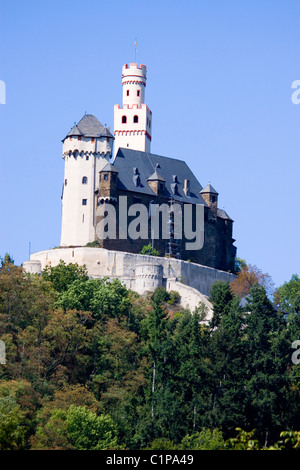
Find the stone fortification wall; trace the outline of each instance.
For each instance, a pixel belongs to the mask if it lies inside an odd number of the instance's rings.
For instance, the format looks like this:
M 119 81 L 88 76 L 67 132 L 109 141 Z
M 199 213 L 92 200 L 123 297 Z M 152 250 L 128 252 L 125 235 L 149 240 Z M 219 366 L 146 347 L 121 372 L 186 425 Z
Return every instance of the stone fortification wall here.
M 66 263 L 76 263 L 86 266 L 89 276 L 95 278 L 109 277 L 111 279 L 118 278 L 129 288 L 141 294 L 154 289 L 159 286 L 164 285 L 168 291 L 175 290 L 181 295 L 181 305 L 193 311 L 202 301 L 207 306 L 210 318 L 212 312 L 211 305 L 207 298 L 215 281 L 231 281 L 235 278 L 233 274 L 197 264 L 171 258 L 163 258 L 108 250 L 101 248 L 77 247 L 79 248 L 61 248 L 44 251 L 32 254 L 30 260 L 23 263 L 24 268 L 27 272 L 40 273 L 47 265 L 55 266 L 62 260 Z

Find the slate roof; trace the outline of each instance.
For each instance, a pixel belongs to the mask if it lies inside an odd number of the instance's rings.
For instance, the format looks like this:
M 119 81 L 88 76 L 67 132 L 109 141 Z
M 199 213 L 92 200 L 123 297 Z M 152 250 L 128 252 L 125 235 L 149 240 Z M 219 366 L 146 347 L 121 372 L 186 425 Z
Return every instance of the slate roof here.
M 219 193 L 214 189 L 210 183 L 200 192 L 205 193 L 209 193 L 218 195 Z
M 148 185 L 147 181 L 157 169 L 159 176 L 165 180 L 165 197 L 173 198 L 178 201 L 189 203 L 207 205 L 200 193 L 202 189 L 202 187 L 188 166 L 184 161 L 140 151 L 124 148 L 120 148 L 117 154 L 113 165 L 118 171 L 118 185 L 119 189 L 131 191 L 155 196 L 154 192 Z M 184 179 L 190 180 L 190 196 L 186 196 L 184 192 Z M 173 194 L 172 188 L 175 184 L 177 187 L 177 194 Z M 138 174 L 140 183 L 137 187 L 136 185 L 136 178 Z
M 155 172 L 146 180 L 149 181 L 160 181 L 165 182 L 165 179 L 159 175 L 157 171 L 155 169 Z
M 72 136 L 76 136 L 80 135 L 86 137 L 95 137 L 93 138 L 102 137 L 109 137 L 114 138 L 112 134 L 110 133 L 109 129 L 104 126 L 94 115 L 90 114 L 85 114 L 81 120 L 75 125 L 73 127 L 67 135 L 63 140 L 67 137 Z
M 226 210 L 221 209 L 217 209 L 217 216 L 223 219 L 225 219 L 233 221 L 225 211 Z
M 118 173 L 118 171 L 111 163 L 107 163 L 103 169 L 99 171 L 102 172 L 111 172 Z

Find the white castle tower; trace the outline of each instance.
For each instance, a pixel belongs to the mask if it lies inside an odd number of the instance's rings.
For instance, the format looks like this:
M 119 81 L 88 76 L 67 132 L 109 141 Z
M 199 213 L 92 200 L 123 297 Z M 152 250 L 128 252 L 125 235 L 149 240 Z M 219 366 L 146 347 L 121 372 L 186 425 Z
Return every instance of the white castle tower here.
M 99 172 L 109 161 L 112 155 L 113 141 L 114 139 L 109 129 L 102 125 L 94 115 L 86 114 L 71 130 L 63 140 L 63 158 L 65 162 L 65 170 L 62 197 L 62 217 L 61 246 L 83 246 L 96 239 L 94 223 L 95 221 L 95 193 L 99 188 Z
M 145 103 L 145 93 L 147 69 L 145 65 L 133 63 L 123 65 L 122 72 L 123 100 L 122 108 L 118 105 L 114 105 L 114 133 L 115 137 L 114 152 L 114 156 L 117 154 L 118 148 L 122 147 L 141 151 L 150 152 L 152 120 L 152 112 Z

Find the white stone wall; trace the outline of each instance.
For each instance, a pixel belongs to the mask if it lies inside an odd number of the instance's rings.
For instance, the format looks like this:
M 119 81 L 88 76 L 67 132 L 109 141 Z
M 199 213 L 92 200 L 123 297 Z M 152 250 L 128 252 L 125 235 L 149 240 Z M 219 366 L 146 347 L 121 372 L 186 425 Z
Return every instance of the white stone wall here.
M 107 163 L 111 155 L 111 148 L 106 138 L 96 139 L 93 143 L 91 139 L 84 138 L 80 141 L 75 137 L 65 139 L 63 146 L 63 156 L 65 163 L 62 203 L 62 219 L 61 246 L 83 246 L 95 240 L 94 217 L 95 209 L 94 194 L 99 184 L 99 172 Z M 87 177 L 87 184 L 82 184 L 83 177 Z M 86 200 L 86 205 L 83 205 L 83 200 Z
M 163 258 L 108 250 L 100 248 L 77 247 L 79 248 L 62 248 L 33 253 L 30 260 L 23 263 L 25 271 L 40 273 L 47 265 L 56 266 L 62 259 L 66 263 L 76 263 L 86 266 L 89 276 L 93 278 L 109 277 L 111 279 L 118 278 L 129 288 L 141 294 L 149 290 L 153 290 L 160 285 L 165 285 L 166 289 L 178 291 L 181 297 L 181 304 L 192 311 L 203 301 L 208 309 L 208 319 L 212 314 L 212 308 L 207 298 L 214 281 L 231 281 L 236 277 L 232 274 L 197 264 L 171 258 Z
M 197 307 L 198 307 L 202 304 L 204 304 L 206 312 L 206 315 L 203 321 L 207 322 L 212 319 L 213 311 L 212 304 L 205 295 L 201 294 L 198 290 L 182 283 L 175 279 L 168 279 L 166 285 L 166 291 L 177 291 L 180 296 L 180 303 L 182 307 L 189 309 L 193 313 Z

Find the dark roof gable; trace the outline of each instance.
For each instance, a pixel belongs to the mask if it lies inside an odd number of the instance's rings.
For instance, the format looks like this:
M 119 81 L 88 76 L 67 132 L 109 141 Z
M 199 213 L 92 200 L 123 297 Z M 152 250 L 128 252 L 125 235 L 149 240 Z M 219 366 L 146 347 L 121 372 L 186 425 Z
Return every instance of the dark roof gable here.
M 114 161 L 114 167 L 119 171 L 118 185 L 119 189 L 142 193 L 155 196 L 154 192 L 150 187 L 147 181 L 151 178 L 157 169 L 159 169 L 159 175 L 161 179 L 165 180 L 165 197 L 172 197 L 176 200 L 188 203 L 207 205 L 200 193 L 202 187 L 188 166 L 184 161 L 135 150 L 124 148 L 119 148 L 118 152 Z M 190 180 L 190 195 L 186 196 L 184 190 L 184 179 Z M 140 179 L 139 185 L 136 186 L 133 178 L 134 172 L 137 168 Z M 177 192 L 173 194 L 172 187 L 176 175 Z
M 113 138 L 112 134 L 110 133 L 109 129 L 102 125 L 102 124 L 94 115 L 90 114 L 85 114 L 81 120 L 75 125 L 73 127 L 70 131 L 65 138 L 67 137 L 80 135 L 86 137 L 93 137 L 95 138 L 100 137 L 109 137 Z

